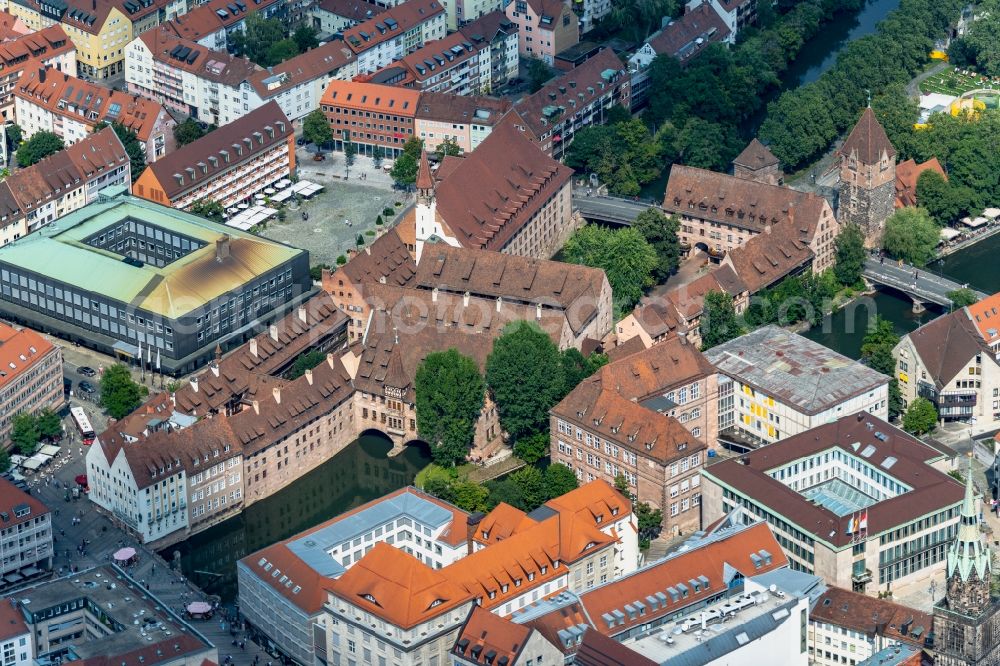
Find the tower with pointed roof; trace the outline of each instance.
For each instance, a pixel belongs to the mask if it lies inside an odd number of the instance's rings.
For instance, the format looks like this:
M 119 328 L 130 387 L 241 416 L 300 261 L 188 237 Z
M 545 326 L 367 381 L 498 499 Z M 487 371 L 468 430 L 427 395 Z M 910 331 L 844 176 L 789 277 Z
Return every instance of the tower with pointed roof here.
M 733 175 L 738 178 L 760 182 L 773 185 L 783 185 L 783 174 L 779 166 L 779 159 L 762 143 L 755 137 L 747 146 L 733 161 Z
M 879 245 L 885 220 L 894 212 L 896 151 L 870 106 L 865 109 L 857 123 L 838 152 L 840 160 L 840 179 L 837 218 L 841 224 L 850 223 L 856 224 L 864 231 L 867 247 Z
M 1000 658 L 1000 603 L 991 595 L 990 584 L 992 576 L 991 554 L 980 533 L 979 518 L 972 478 L 972 466 L 970 457 L 965 492 L 957 535 L 947 550 L 945 598 L 934 606 L 934 632 L 935 664 L 941 666 L 996 664 Z

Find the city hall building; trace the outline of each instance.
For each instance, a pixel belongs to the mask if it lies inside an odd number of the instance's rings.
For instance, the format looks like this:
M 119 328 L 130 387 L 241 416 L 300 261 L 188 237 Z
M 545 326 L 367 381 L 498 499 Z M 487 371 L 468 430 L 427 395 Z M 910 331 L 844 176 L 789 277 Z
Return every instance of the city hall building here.
M 312 292 L 307 252 L 220 225 L 189 214 L 131 197 L 122 188 L 105 190 L 97 201 L 57 220 L 40 231 L 0 248 L 0 310 L 7 318 L 120 357 L 134 358 L 140 353 L 154 364 L 159 357 L 162 372 L 173 375 L 188 373 L 213 358 L 217 345 L 239 344 L 256 332 L 256 327 Z
M 873 595 L 877 592 L 926 589 L 932 577 L 944 573 L 947 548 L 957 533 L 963 493 L 962 486 L 945 472 L 951 466 L 948 456 L 863 410 L 744 455 L 709 466 L 702 471 L 703 525 L 707 525 L 738 507 L 769 523 L 787 555 L 792 568 L 822 576 L 828 584 Z

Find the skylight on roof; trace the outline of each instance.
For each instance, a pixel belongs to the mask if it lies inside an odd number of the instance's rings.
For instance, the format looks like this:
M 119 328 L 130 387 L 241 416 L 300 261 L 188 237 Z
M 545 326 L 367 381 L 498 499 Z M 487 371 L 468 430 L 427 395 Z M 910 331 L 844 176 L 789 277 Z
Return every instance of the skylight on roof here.
M 893 457 L 894 456 L 890 456 L 883 460 L 880 466 L 887 470 L 892 468 L 893 465 L 897 462 L 897 458 Z
M 870 458 L 875 452 L 877 448 L 873 445 L 868 445 L 861 451 L 860 455 L 865 458 Z

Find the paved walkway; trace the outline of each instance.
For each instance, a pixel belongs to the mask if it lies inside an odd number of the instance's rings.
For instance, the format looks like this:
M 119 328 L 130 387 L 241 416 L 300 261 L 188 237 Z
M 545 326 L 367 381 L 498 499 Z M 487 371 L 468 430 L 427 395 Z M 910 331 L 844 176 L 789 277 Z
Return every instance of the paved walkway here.
M 85 460 L 86 448 L 81 445 L 72 424 L 66 419 L 67 436 L 62 442 L 63 450 L 53 463 L 39 475 L 29 478 L 30 491 L 52 510 L 55 557 L 54 575 L 69 575 L 72 571 L 110 563 L 114 552 L 125 545 L 136 548 L 140 555 L 138 564 L 129 568 L 129 573 L 174 611 L 182 614 L 187 602 L 207 599 L 206 595 L 178 572 L 172 570 L 163 559 L 117 527 L 82 496 L 79 500 L 66 500 L 68 490 L 76 485 L 74 479 L 86 471 Z M 237 666 L 250 666 L 256 656 L 260 665 L 275 660 L 250 640 L 243 649 L 231 645 L 234 639 L 245 640 L 242 630 L 233 635 L 231 625 L 218 617 L 212 621 L 193 621 L 198 629 L 219 648 L 220 660 L 231 654 Z

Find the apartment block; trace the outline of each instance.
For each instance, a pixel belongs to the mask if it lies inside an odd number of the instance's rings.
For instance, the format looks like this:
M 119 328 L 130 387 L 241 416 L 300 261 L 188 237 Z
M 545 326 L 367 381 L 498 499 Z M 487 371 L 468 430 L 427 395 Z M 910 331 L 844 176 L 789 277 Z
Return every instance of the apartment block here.
M 490 45 L 491 76 L 491 90 L 495 92 L 498 87 L 517 77 L 519 68 L 518 35 L 518 26 L 514 23 L 501 11 L 497 10 L 485 14 L 474 20 L 459 27 L 459 32 L 474 44 L 484 41 Z
M 136 133 L 145 150 L 147 163 L 152 163 L 167 154 L 174 146 L 173 129 L 176 123 L 161 104 L 80 79 L 66 73 L 44 67 L 27 69 L 18 80 L 14 90 L 16 120 L 23 130 L 25 139 L 40 131 L 50 131 L 61 137 L 67 145 L 75 144 L 93 132 L 99 122 L 120 123 Z
M 65 402 L 63 391 L 63 363 L 61 350 L 31 329 L 16 329 L 5 324 L 0 324 L 0 413 L 0 444 L 7 445 L 13 420 L 18 415 L 24 413 L 34 414 L 46 408 L 59 410 Z
M 32 633 L 25 622 L 18 608 L 13 604 L 0 604 L 0 650 L 5 666 L 29 666 L 33 663 L 34 655 Z
M 230 44 L 230 36 L 236 32 L 244 30 L 246 18 L 252 13 L 266 19 L 278 19 L 287 25 L 293 25 L 304 18 L 304 10 L 309 3 L 298 0 L 255 0 L 251 6 L 245 0 L 210 0 L 202 4 L 192 5 L 188 11 L 181 13 L 165 23 L 178 37 L 196 42 L 200 45 L 215 51 L 227 51 Z
M 519 39 L 519 52 L 521 56 L 538 58 L 550 66 L 554 64 L 556 54 L 579 43 L 580 27 L 580 20 L 568 4 L 558 0 L 515 0 L 506 5 L 505 12 L 508 18 L 518 27 Z
M 272 101 L 237 120 L 215 130 L 175 151 L 162 160 L 149 165 L 133 186 L 135 195 L 163 205 L 185 210 L 200 200 L 216 201 L 226 207 L 234 206 L 295 172 L 294 135 L 292 125 L 277 103 Z
M 97 200 L 99 192 L 106 188 L 131 188 L 130 161 L 124 147 L 112 128 L 104 128 L 29 167 L 15 171 L 0 184 L 0 247 L 32 233 L 59 218 Z
M 444 38 L 447 31 L 446 11 L 437 0 L 407 0 L 349 29 L 344 32 L 344 43 L 356 58 L 358 74 L 373 73 L 395 61 L 431 42 Z
M 312 5 L 308 11 L 309 16 L 312 27 L 318 32 L 321 38 L 338 34 L 383 12 L 385 8 L 383 4 L 371 2 L 367 0 L 321 0 Z
M 484 141 L 510 110 L 512 106 L 508 100 L 482 96 L 468 97 L 460 97 L 453 94 L 437 93 L 422 93 L 419 99 L 417 114 L 415 118 L 414 132 L 423 141 L 424 149 L 430 152 L 434 151 L 446 140 L 454 141 L 464 154 L 472 152 Z
M 4 119 L 13 121 L 15 113 L 13 91 L 18 79 L 31 62 L 38 61 L 44 66 L 60 72 L 76 74 L 77 70 L 75 46 L 61 26 L 55 25 L 24 35 L 12 35 L 0 44 L 0 112 Z
M 0 477 L 0 590 L 48 576 L 52 573 L 54 555 L 51 516 L 50 510 L 41 501 L 19 489 L 6 479 Z
M 13 15 L 19 17 L 31 30 L 38 31 L 59 24 L 76 46 L 76 70 L 66 73 L 91 79 L 107 79 L 124 71 L 125 47 L 139 34 L 188 11 L 185 0 L 112 0 L 97 2 L 78 0 L 53 5 L 37 0 L 13 0 L 5 5 Z
M 942 316 L 904 336 L 893 352 L 896 362 L 896 374 L 904 406 L 919 398 L 925 398 L 933 403 L 940 419 L 945 422 L 970 422 L 987 430 L 1000 420 L 1000 309 L 1000 294 L 994 294 L 975 304 Z
M 562 156 L 578 130 L 591 125 L 604 124 L 607 112 L 615 106 L 631 107 L 631 80 L 627 69 L 611 49 L 605 48 L 582 64 L 552 80 L 537 92 L 518 101 L 514 109 L 542 150 L 557 159 Z M 515 3 L 508 6 L 508 16 Z
M 165 106 L 208 123 L 221 126 L 234 122 L 271 101 L 276 101 L 290 120 L 298 120 L 319 106 L 319 98 L 332 78 L 351 78 L 356 72 L 353 54 L 340 43 L 328 42 L 268 69 L 261 68 L 246 59 L 233 56 L 224 51 L 211 50 L 192 40 L 178 37 L 167 25 L 143 33 L 128 46 L 126 77 L 131 92 L 161 103 Z
M 488 94 L 491 89 L 491 46 L 486 42 L 472 43 L 461 32 L 455 32 L 439 40 L 433 41 L 384 67 L 368 78 L 373 83 L 400 86 L 422 91 L 468 95 Z

